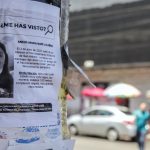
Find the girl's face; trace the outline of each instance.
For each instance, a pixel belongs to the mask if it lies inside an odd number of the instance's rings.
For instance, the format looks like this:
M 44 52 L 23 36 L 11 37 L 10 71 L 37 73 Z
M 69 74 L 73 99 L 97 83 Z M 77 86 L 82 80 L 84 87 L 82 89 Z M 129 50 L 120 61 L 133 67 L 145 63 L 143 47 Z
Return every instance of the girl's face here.
M 5 57 L 4 53 L 0 47 L 0 73 L 1 73 L 3 68 Z

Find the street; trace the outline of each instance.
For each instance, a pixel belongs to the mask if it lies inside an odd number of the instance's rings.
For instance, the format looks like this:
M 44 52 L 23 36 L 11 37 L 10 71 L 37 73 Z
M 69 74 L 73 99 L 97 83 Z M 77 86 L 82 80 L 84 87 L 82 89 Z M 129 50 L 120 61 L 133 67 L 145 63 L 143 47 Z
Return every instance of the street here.
M 74 150 L 138 150 L 137 146 L 135 142 L 121 141 L 113 142 L 109 142 L 108 140 L 101 138 L 96 137 L 82 136 L 76 136 L 71 138 L 76 140 L 74 141 L 76 141 Z M 147 141 L 146 149 L 144 150 L 149 150 L 150 148 L 150 141 Z

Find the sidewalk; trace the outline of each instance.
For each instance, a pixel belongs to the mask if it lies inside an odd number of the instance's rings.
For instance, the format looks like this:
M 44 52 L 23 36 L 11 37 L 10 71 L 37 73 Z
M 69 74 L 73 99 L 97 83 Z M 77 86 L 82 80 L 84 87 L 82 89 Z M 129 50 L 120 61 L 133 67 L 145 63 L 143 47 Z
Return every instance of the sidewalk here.
M 150 141 L 150 133 L 148 134 L 146 139 Z

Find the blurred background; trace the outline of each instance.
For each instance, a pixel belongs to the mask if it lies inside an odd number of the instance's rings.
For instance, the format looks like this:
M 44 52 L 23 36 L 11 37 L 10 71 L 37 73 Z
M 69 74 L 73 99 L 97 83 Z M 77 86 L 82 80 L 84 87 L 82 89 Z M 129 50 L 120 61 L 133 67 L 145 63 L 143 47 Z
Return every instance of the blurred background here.
M 82 67 L 92 81 L 95 85 L 102 88 L 106 88 L 112 84 L 123 82 L 133 85 L 141 91 L 141 96 L 135 100 L 130 101 L 130 107 L 132 110 L 136 108 L 142 100 L 143 101 L 149 102 L 148 95 L 149 97 L 150 84 L 149 80 L 150 74 L 150 41 L 150 13 L 149 15 L 150 7 L 150 0 L 94 0 L 78 0 L 74 1 L 72 0 L 70 10 L 71 11 L 70 18 L 70 38 L 69 45 L 70 55 L 75 62 Z M 89 86 L 88 82 L 83 78 L 79 75 L 73 75 L 72 70 L 68 77 L 76 78 L 80 79 L 80 88 L 78 92 L 80 98 L 80 92 L 85 86 Z
M 68 86 L 71 91 L 67 97 L 68 105 L 68 117 L 77 113 L 81 114 L 83 110 L 96 105 L 102 106 L 103 105 L 124 106 L 128 108 L 131 113 L 138 108 L 139 104 L 142 102 L 150 103 L 150 45 L 150 0 L 71 0 L 70 13 L 70 20 L 69 47 L 70 57 L 81 67 L 91 80 L 97 86 L 97 91 L 94 91 L 86 79 L 71 66 L 68 72 L 68 77 L 69 81 Z M 106 140 L 93 137 L 78 136 L 77 139 L 75 150 L 85 150 L 92 149 L 97 150 L 101 148 L 102 150 L 119 149 L 122 145 L 126 149 L 133 150 L 137 148 L 134 142 L 124 142 L 120 141 L 113 143 L 109 142 Z M 98 145 L 96 149 L 90 146 L 86 147 L 88 142 L 94 143 L 93 146 Z M 149 141 L 146 148 L 150 147 Z M 120 86 L 117 88 L 113 87 L 115 86 Z M 109 89 L 114 88 L 116 89 Z

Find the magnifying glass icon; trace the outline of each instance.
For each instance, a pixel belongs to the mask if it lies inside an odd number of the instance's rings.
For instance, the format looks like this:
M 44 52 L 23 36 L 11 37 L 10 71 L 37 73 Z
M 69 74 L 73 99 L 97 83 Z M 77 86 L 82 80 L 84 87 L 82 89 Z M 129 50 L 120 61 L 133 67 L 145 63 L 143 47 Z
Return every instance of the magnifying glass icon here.
M 50 24 L 47 28 L 47 32 L 44 34 L 47 35 L 49 33 L 53 33 L 53 26 L 51 25 Z

